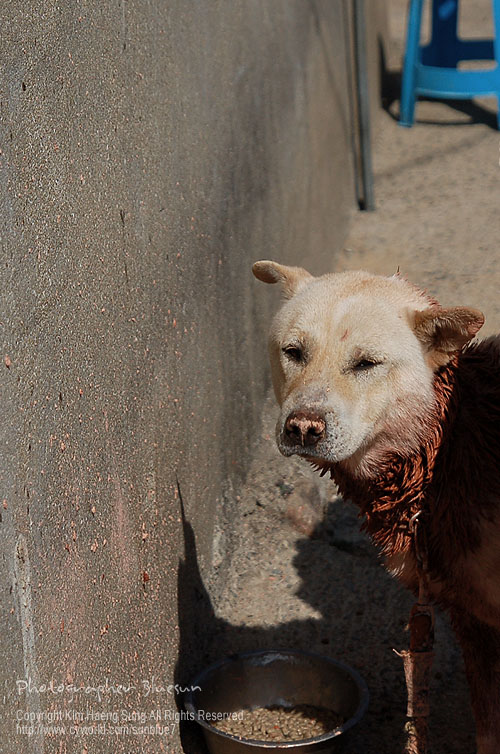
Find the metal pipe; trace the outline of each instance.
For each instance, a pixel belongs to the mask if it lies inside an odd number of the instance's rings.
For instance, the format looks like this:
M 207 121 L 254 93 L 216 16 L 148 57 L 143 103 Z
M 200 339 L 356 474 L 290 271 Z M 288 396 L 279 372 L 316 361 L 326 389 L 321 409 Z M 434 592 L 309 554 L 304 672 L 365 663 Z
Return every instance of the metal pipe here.
M 375 207 L 372 162 L 371 143 L 370 107 L 368 79 L 367 72 L 366 39 L 365 6 L 365 0 L 354 0 L 354 36 L 356 79 L 356 90 L 358 110 L 361 168 L 363 191 L 363 198 L 360 202 L 360 208 L 369 211 L 373 211 Z

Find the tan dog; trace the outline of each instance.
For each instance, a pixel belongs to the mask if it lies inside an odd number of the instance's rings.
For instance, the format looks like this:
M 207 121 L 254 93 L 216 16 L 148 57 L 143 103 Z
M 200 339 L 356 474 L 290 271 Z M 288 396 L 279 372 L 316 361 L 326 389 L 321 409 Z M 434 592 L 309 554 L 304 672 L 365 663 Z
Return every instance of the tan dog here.
M 382 550 L 388 569 L 414 592 L 419 587 L 410 519 L 421 510 L 425 515 L 430 595 L 449 610 L 465 659 L 477 729 L 477 749 L 480 754 L 500 753 L 500 337 L 468 345 L 485 321 L 481 312 L 463 307 L 444 309 L 397 274 L 389 279 L 358 271 L 314 277 L 304 270 L 262 260 L 253 266 L 254 276 L 267 283 L 281 283 L 286 300 L 273 321 L 269 343 L 274 390 L 281 409 L 277 427 L 277 444 L 284 455 L 298 454 L 332 475 L 344 496 L 358 504 L 365 515 L 365 527 Z

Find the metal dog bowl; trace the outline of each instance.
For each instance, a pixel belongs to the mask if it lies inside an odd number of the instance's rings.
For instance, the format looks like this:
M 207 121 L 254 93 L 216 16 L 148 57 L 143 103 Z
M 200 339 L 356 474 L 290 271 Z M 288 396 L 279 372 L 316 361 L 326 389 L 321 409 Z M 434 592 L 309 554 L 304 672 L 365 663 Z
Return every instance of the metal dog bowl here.
M 211 754 L 265 754 L 285 752 L 289 754 L 302 754 L 306 752 L 325 753 L 334 751 L 339 737 L 359 721 L 367 707 L 369 695 L 365 682 L 353 669 L 341 662 L 314 653 L 292 650 L 268 650 L 235 655 L 216 663 L 201 673 L 193 682 L 192 689 L 185 698 L 185 708 L 202 727 L 207 745 Z M 293 706 L 303 704 L 330 708 L 346 719 L 342 725 L 320 736 L 296 741 L 274 742 L 242 738 L 220 731 L 209 721 L 218 713 L 230 713 L 245 709 L 275 705 Z

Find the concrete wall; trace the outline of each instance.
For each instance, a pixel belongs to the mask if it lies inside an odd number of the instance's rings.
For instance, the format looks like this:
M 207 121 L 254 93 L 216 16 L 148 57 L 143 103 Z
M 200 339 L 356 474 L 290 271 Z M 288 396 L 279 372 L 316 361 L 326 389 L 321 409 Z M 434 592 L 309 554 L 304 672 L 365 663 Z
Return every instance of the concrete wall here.
M 11 0 L 0 7 L 0 176 L 2 390 L 1 463 L 1 681 L 3 705 L 0 735 L 2 752 L 100 752 L 179 751 L 177 727 L 171 736 L 101 735 L 80 738 L 70 728 L 87 711 L 176 709 L 175 694 L 167 690 L 144 694 L 143 680 L 166 686 L 174 677 L 179 636 L 177 581 L 185 550 L 179 499 L 193 528 L 202 574 L 210 571 L 213 524 L 218 501 L 243 478 L 267 380 L 262 344 L 269 314 L 265 292 L 251 277 L 250 262 L 263 256 L 306 265 L 317 271 L 328 270 L 354 204 L 345 32 L 348 3 L 295 0 L 105 0 Z M 50 710 L 67 714 L 66 733 L 16 729 L 16 714 L 26 726 L 25 713 L 40 713 L 44 725 Z M 202 644 L 195 594 L 184 593 L 183 616 L 192 615 L 191 651 Z M 100 702 L 95 691 L 43 690 L 42 684 L 106 685 Z M 16 681 L 31 678 L 32 690 L 18 694 Z M 118 694 L 117 683 L 136 687 Z

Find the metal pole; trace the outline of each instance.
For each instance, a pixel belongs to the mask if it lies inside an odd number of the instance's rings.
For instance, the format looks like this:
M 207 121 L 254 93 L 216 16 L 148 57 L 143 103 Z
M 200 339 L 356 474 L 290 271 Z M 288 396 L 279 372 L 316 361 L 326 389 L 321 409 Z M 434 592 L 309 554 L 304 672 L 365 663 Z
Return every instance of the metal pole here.
M 366 41 L 365 0 L 354 0 L 354 33 L 356 68 L 356 91 L 357 95 L 360 139 L 361 167 L 363 190 L 363 201 L 360 205 L 361 209 L 371 211 L 375 209 L 371 148 L 370 107 L 367 71 Z

